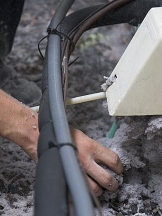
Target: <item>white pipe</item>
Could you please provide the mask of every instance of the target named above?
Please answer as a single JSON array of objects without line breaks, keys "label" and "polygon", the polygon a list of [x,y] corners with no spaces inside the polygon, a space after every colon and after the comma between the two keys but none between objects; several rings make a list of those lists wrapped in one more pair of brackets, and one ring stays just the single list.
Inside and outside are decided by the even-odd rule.
[{"label": "white pipe", "polygon": [[[101,99],[105,99],[106,97],[106,93],[104,92],[98,92],[100,93],[95,93],[87,95],[77,97],[73,98],[71,98],[67,99],[67,103],[65,104],[69,105],[71,105],[87,102]],[[39,106],[34,106],[36,107],[31,107],[31,109],[37,112],[39,111]]]},{"label": "white pipe", "polygon": [[86,95],[73,98],[71,98],[67,99],[67,105],[79,104],[80,103],[92,101],[106,98],[106,93],[104,92],[100,92],[98,93],[97,93]]},{"label": "white pipe", "polygon": [[39,106],[34,106],[36,107],[31,107],[32,110],[38,112],[39,112]]}]

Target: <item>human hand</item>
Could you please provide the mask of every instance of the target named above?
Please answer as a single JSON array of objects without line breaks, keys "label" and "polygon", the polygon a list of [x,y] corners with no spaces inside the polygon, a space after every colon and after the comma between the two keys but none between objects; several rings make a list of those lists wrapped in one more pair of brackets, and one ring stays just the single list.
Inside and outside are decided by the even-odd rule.
[{"label": "human hand", "polygon": [[[6,94],[2,91],[0,91],[1,102],[0,123],[0,135],[14,142],[18,145],[37,163],[37,143],[39,134],[38,127],[38,114],[26,106]],[[85,134],[80,131],[76,129],[70,129],[75,143],[78,150],[78,156],[87,174],[87,177],[91,187],[96,194],[99,195],[102,193],[102,188],[106,188],[110,191],[116,190],[118,186],[118,183],[114,177],[100,166],[97,164],[104,164],[114,171],[118,174],[122,172],[122,165],[120,161],[118,156],[112,151],[86,136]]]},{"label": "human hand", "polygon": [[119,174],[123,171],[123,167],[121,162],[117,154],[106,147],[101,145],[92,139],[87,136],[82,132],[76,129],[71,128],[71,134],[78,150],[78,157],[87,175],[87,178],[91,188],[96,195],[99,196],[103,193],[103,188],[108,190],[111,191],[115,191],[118,187],[118,183],[116,179],[107,171],[100,166],[99,164],[101,164],[105,165],[115,172],[115,173]]}]

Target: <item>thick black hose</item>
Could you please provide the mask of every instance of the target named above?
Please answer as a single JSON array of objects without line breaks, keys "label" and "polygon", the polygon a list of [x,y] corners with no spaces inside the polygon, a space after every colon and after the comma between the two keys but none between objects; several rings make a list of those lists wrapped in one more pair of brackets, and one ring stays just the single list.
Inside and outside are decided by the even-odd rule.
[{"label": "thick black hose", "polygon": [[59,154],[59,150],[51,145],[51,148],[47,150],[43,153],[39,159],[39,162],[37,168],[36,184],[35,193],[35,216],[52,216],[56,215],[61,216],[67,216],[67,208],[66,203],[64,198],[66,197],[66,191],[65,189],[66,187],[64,179],[63,171]]},{"label": "thick black hose", "polygon": [[150,9],[154,7],[161,7],[162,5],[162,0],[136,0],[134,1],[129,3],[119,8],[118,8],[113,12],[106,14],[96,22],[94,26],[96,27],[103,26],[111,24],[124,23],[128,23],[132,25],[137,26],[141,23]]},{"label": "thick black hose", "polygon": [[[109,25],[124,23],[128,23],[132,25],[137,26],[141,23],[149,10],[153,7],[161,7],[162,5],[162,0],[135,0],[110,12],[105,14],[92,25],[91,28],[104,26]],[[74,28],[92,13],[99,9],[104,4],[99,4],[97,5],[81,9],[67,16],[61,23],[61,29],[65,34],[69,34],[72,30]]]},{"label": "thick black hose", "polygon": [[48,66],[47,61],[48,55],[46,55],[43,68],[42,77],[43,77],[42,82],[42,98],[39,111],[39,126],[40,134],[38,142],[38,159],[39,157],[37,168],[36,176],[35,199],[35,203],[34,216],[51,216],[56,215],[63,216],[67,216],[67,193],[65,179],[58,148],[51,146],[51,143],[56,143],[55,135],[54,133],[51,115],[49,104],[48,77]]},{"label": "thick black hose", "polygon": [[[56,140],[58,144],[67,143],[72,143],[69,128],[65,111],[64,106],[62,90],[61,67],[61,43],[59,35],[50,35],[48,41],[48,46],[47,50],[48,58],[48,75],[49,93],[50,109],[54,127],[54,131],[56,136]],[[78,216],[90,216],[94,215],[94,213],[92,201],[86,185],[85,180],[83,176],[80,168],[78,162],[74,149],[70,146],[65,146],[60,148],[60,154],[66,178],[75,209]],[[57,28],[59,31],[59,24],[65,16],[69,8],[74,1],[65,1],[61,4],[56,13],[50,24],[49,28],[53,29]]]}]

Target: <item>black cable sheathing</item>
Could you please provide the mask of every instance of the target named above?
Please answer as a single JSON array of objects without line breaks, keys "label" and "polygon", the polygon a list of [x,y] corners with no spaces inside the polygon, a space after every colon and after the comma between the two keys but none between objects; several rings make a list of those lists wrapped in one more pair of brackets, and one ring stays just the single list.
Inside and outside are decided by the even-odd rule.
[{"label": "black cable sheathing", "polygon": [[57,29],[57,28],[60,23],[65,17],[68,11],[74,2],[76,0],[61,0],[61,1],[56,11],[55,12],[55,13],[51,20],[49,27],[52,27],[52,29],[55,28],[53,29]]},{"label": "black cable sheathing", "polygon": [[65,146],[69,146],[73,148],[76,152],[77,150],[76,146],[72,143],[60,143],[59,146],[56,142],[53,129],[53,125],[52,122],[49,122],[47,123],[42,127],[38,142],[39,143],[38,148],[38,158],[40,158],[40,157],[44,152],[53,147],[55,147],[59,149]]},{"label": "black cable sheathing", "polygon": [[[137,26],[141,23],[148,12],[152,7],[161,7],[162,5],[162,1],[160,0],[135,0],[131,2],[114,10],[109,12],[104,15],[93,24],[92,28],[104,26],[109,25],[124,23],[128,23],[132,25]],[[100,8],[104,4],[99,4],[97,5],[81,9],[68,15],[61,23],[61,29],[65,34],[69,34],[72,30],[74,28],[87,17],[92,13]]]},{"label": "black cable sheathing", "polygon": [[63,169],[60,158],[59,149],[57,148],[51,148],[51,143],[56,146],[55,136],[49,108],[48,88],[46,88],[43,94],[41,103],[40,107],[39,118],[39,125],[40,133],[38,141],[38,162],[36,176],[35,200],[35,206],[34,210],[35,212],[34,216],[51,216],[56,215],[63,216],[67,216],[67,187],[64,175]]},{"label": "black cable sheathing", "polygon": [[[49,62],[48,69],[50,73],[48,73],[49,77],[48,76],[49,84],[49,90],[50,106],[51,114],[54,126],[54,131],[56,135],[57,144],[62,143],[72,143],[72,142],[64,106],[62,91],[61,81],[60,58],[60,41],[59,36],[55,35],[50,35],[49,38],[48,50]],[[93,216],[94,214],[93,206],[92,201],[83,176],[74,150],[71,146],[65,146],[60,149],[60,154],[66,178],[72,199],[78,216]],[[54,81],[54,85],[50,82]]]},{"label": "black cable sheathing", "polygon": [[[58,144],[67,143],[72,143],[69,127],[64,106],[62,87],[61,66],[62,63],[61,58],[61,40],[59,36],[55,34],[50,34],[48,38],[48,44],[47,48],[48,58],[48,82],[49,92],[50,110],[52,118],[54,131],[56,136],[56,140]],[[76,212],[77,216],[93,216],[94,214],[93,204],[88,190],[87,185],[81,171],[75,151],[71,146],[66,145],[59,150],[67,183],[70,191]],[[49,26],[52,29],[56,29],[60,31],[59,27],[59,23],[63,20],[69,8],[74,1],[63,1],[58,9]]]},{"label": "black cable sheathing", "polygon": [[38,121],[39,127],[40,132],[42,128],[46,123],[51,122],[52,122],[51,114],[49,104],[49,96],[48,87],[44,92],[41,99],[39,111]]},{"label": "black cable sheathing", "polygon": [[115,24],[122,23],[128,23],[132,25],[137,26],[141,23],[150,9],[154,7],[161,7],[162,5],[162,1],[160,0],[139,0],[135,0],[121,7],[116,9],[114,12],[109,13],[105,15],[95,23],[94,27],[104,26],[106,25],[110,25],[109,23]]},{"label": "black cable sheathing", "polygon": [[67,204],[66,206],[67,198],[67,188],[66,184],[64,180],[64,175],[61,161],[58,148],[51,148],[47,150],[40,156],[38,165],[37,166],[36,180],[35,193],[35,204],[34,215],[37,216],[52,216],[56,215],[61,216],[67,216]]},{"label": "black cable sheathing", "polygon": [[[42,78],[42,85],[41,87],[42,91],[42,95],[47,88],[48,90],[48,60],[47,62],[48,57],[48,53],[46,51],[45,56],[43,63]],[[47,51],[47,46],[46,49]],[[49,106],[49,103],[48,104]]]},{"label": "black cable sheathing", "polygon": [[[55,142],[56,143],[55,137],[54,135],[53,126],[52,122],[49,122],[47,123],[42,127],[39,138],[38,143],[39,143],[38,148],[38,157],[39,159],[41,155],[46,151],[51,148],[51,143],[53,143],[53,146]],[[58,145],[56,144],[55,144],[56,147]]]},{"label": "black cable sheathing", "polygon": [[56,143],[55,134],[53,128],[52,120],[51,115],[49,103],[48,77],[48,61],[47,63],[48,56],[46,53],[44,61],[42,75],[42,97],[40,105],[38,120],[39,128],[40,133],[38,143],[38,162],[36,176],[35,200],[35,206],[34,210],[35,212],[35,216],[51,216],[56,215],[63,216],[67,216],[67,187],[64,174],[59,152],[58,148],[51,148],[51,143]]}]

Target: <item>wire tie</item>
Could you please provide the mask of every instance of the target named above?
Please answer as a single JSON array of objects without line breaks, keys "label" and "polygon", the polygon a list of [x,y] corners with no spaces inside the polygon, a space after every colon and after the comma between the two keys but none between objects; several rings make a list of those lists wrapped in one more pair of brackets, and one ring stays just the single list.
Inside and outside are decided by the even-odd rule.
[{"label": "wire tie", "polygon": [[72,39],[67,35],[60,31],[59,31],[56,29],[47,28],[47,31],[48,35],[53,34],[58,35],[62,40],[64,36],[66,38],[71,42],[71,43],[74,48],[75,46],[75,45]]},{"label": "wire tie", "polygon": [[71,143],[66,143],[56,144],[52,142],[49,143],[49,148],[55,147],[59,149],[62,147],[67,146],[71,146],[76,152],[77,150],[77,149],[75,145]]}]

